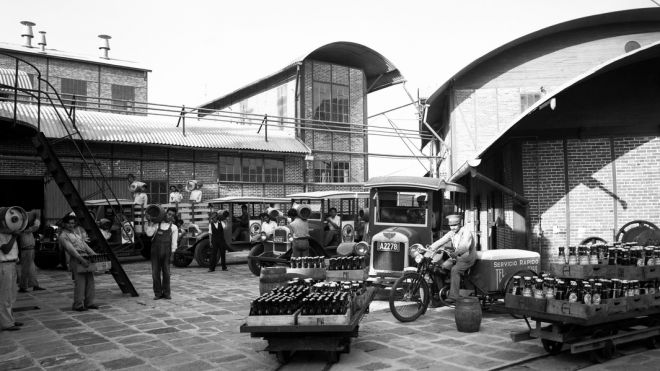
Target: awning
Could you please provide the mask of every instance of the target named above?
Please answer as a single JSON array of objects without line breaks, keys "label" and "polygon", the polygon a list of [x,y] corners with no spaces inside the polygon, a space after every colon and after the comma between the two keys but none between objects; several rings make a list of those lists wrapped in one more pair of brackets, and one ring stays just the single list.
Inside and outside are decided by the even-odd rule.
[{"label": "awning", "polygon": [[462,178],[468,174],[473,178],[477,179],[497,189],[510,196],[524,205],[528,205],[529,201],[522,195],[509,188],[486,176],[481,173],[479,173],[475,166],[472,166],[466,162],[450,177],[449,182],[455,182]]}]

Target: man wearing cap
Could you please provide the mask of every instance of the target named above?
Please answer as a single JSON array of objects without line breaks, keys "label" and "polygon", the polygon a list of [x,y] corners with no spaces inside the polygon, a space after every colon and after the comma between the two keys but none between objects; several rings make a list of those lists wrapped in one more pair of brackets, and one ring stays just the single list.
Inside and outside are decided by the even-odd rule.
[{"label": "man wearing cap", "polygon": [[432,250],[436,250],[449,242],[455,251],[449,255],[452,257],[444,262],[441,267],[447,270],[451,270],[451,276],[449,300],[454,302],[459,296],[461,274],[462,274],[473,265],[476,259],[476,246],[474,237],[471,231],[461,226],[461,216],[457,214],[447,215],[448,224],[451,230],[438,240],[428,247]]}]

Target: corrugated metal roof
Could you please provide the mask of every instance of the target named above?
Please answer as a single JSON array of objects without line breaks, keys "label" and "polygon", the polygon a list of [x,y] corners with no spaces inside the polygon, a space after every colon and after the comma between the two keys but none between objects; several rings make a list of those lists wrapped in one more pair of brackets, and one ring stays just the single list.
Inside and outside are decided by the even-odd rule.
[{"label": "corrugated metal roof", "polygon": [[23,53],[33,55],[44,57],[52,57],[71,60],[87,62],[97,64],[121,67],[151,72],[151,69],[146,68],[135,62],[110,58],[111,59],[105,59],[98,56],[77,55],[69,52],[46,48],[43,53],[40,48],[31,47],[33,48],[22,45],[13,44],[4,42],[0,42],[0,50]]},{"label": "corrugated metal roof", "polygon": [[[183,147],[219,149],[252,150],[257,151],[308,154],[311,150],[292,133],[271,129],[268,133],[268,142],[264,138],[264,131],[257,135],[258,127],[251,125],[228,124],[190,119],[186,120],[186,137],[182,132],[182,126],[176,128],[178,117],[163,117],[128,115],[76,110],[76,124],[84,139],[89,141],[138,144],[148,144]],[[50,106],[41,106],[41,129],[48,138],[59,138],[68,134],[57,116],[66,117],[63,109],[55,109]],[[17,104],[17,120],[23,125],[37,128],[37,106],[32,104]],[[13,102],[0,102],[0,127],[5,122],[12,122],[1,119],[13,120]]]},{"label": "corrugated metal roof", "polygon": [[[18,80],[17,88],[31,90],[32,86],[31,80],[26,72],[19,70],[18,73],[18,79],[16,79],[16,69],[12,69],[0,68],[0,85],[5,85],[13,87],[17,86],[16,85],[16,80]],[[14,90],[15,89],[3,88],[0,91]]]}]

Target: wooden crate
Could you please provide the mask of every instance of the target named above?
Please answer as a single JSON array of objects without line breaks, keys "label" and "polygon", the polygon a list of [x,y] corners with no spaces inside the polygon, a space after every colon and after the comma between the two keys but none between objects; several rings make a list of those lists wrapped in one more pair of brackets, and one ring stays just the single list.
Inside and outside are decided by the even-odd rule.
[{"label": "wooden crate", "polygon": [[367,267],[366,269],[352,270],[326,270],[326,281],[362,281],[367,280],[369,276]]},{"label": "wooden crate", "polygon": [[505,307],[524,310],[528,311],[539,312],[545,312],[547,304],[547,299],[537,299],[533,297],[527,297],[519,295],[506,294],[505,299]]},{"label": "wooden crate", "polygon": [[627,297],[625,298],[627,302],[627,307],[628,311],[643,311],[647,309],[648,307],[648,301],[647,301],[640,295],[641,296],[637,296]]},{"label": "wooden crate", "polygon": [[593,319],[606,317],[608,313],[607,309],[607,305],[603,304],[597,305],[589,305],[581,303],[570,303],[567,301],[562,300],[548,299],[546,310],[548,313],[590,320]]},{"label": "wooden crate", "polygon": [[300,309],[293,314],[287,315],[263,315],[247,316],[247,326],[294,326],[296,323],[296,317],[300,311]]},{"label": "wooden crate", "polygon": [[654,266],[644,266],[643,268],[644,276],[644,280],[647,280],[660,279],[660,266],[652,265]]},{"label": "wooden crate", "polygon": [[296,277],[303,278],[311,278],[317,280],[325,280],[326,276],[326,268],[293,268],[287,267],[287,276],[292,278]]},{"label": "wooden crate", "polygon": [[622,313],[628,311],[627,303],[627,299],[624,297],[617,298],[607,299],[602,300],[602,304],[607,305],[607,310],[608,314]]},{"label": "wooden crate", "polygon": [[[559,277],[577,279],[602,278],[606,278],[610,279],[615,278],[630,280],[645,280],[645,267],[610,265],[574,265],[551,263],[549,266],[549,270],[552,275]],[[655,267],[649,267],[648,271],[654,274],[659,274],[660,279],[660,272],[656,273]],[[657,270],[660,271],[660,265]]]},{"label": "wooden crate", "polygon": [[324,315],[304,315],[298,314],[297,319],[297,325],[302,326],[315,326],[348,325],[350,322],[352,312],[349,304],[349,308],[346,314]]}]

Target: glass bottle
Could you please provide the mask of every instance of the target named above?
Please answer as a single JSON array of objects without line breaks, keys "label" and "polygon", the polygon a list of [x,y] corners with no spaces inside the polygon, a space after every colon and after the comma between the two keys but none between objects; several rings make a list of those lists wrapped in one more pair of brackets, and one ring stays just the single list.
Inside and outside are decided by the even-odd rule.
[{"label": "glass bottle", "polygon": [[521,276],[517,275],[514,275],[513,278],[511,290],[509,293],[513,295],[522,295],[522,287]]},{"label": "glass bottle", "polygon": [[592,286],[589,284],[584,284],[582,288],[582,301],[584,304],[591,305],[592,303]]},{"label": "glass bottle", "polygon": [[532,281],[532,277],[528,276],[525,276],[523,280],[524,284],[522,294],[522,296],[528,297],[532,297],[533,295],[532,288],[533,284]]},{"label": "glass bottle", "polygon": [[555,292],[555,299],[558,300],[566,300],[566,286],[565,281],[560,279],[556,279]]},{"label": "glass bottle", "polygon": [[602,296],[602,288],[603,284],[599,282],[595,283],[594,288],[592,295],[592,303],[596,305],[600,305],[601,304]]},{"label": "glass bottle", "polygon": [[569,303],[574,303],[578,301],[578,286],[576,281],[570,281],[568,290],[567,294],[567,298]]},{"label": "glass bottle", "polygon": [[569,246],[569,250],[568,263],[570,265],[577,265],[578,261],[576,253],[576,246]]},{"label": "glass bottle", "polygon": [[640,266],[645,266],[644,249],[640,246],[636,246],[635,248],[634,246],[635,252],[635,259],[633,259],[633,263],[639,267]]},{"label": "glass bottle", "polygon": [[579,246],[578,247],[578,261],[579,265],[586,265],[590,264],[589,257],[589,249],[587,246],[581,245]]},{"label": "glass bottle", "polygon": [[561,246],[557,249],[559,249],[558,256],[558,263],[561,264],[567,264],[567,261],[565,253],[565,247],[563,246]]},{"label": "glass bottle", "polygon": [[598,246],[594,244],[592,244],[589,248],[590,252],[589,259],[589,264],[593,265],[597,265],[599,263],[598,254]]},{"label": "glass bottle", "polygon": [[611,265],[616,265],[617,263],[617,249],[614,247],[609,247],[608,250],[608,264]]},{"label": "glass bottle", "polygon": [[646,260],[645,265],[649,266],[653,266],[655,265],[654,248],[653,246],[648,246],[644,248],[645,254],[644,256]]},{"label": "glass bottle", "polygon": [[655,265],[660,265],[660,246],[656,246],[654,249],[654,253]]},{"label": "glass bottle", "polygon": [[554,298],[555,294],[555,279],[551,277],[548,277],[544,279],[544,284],[543,282],[545,294],[545,298]]},{"label": "glass bottle", "polygon": [[533,296],[537,299],[542,299],[545,297],[544,292],[543,284],[544,280],[540,278],[536,278],[534,284]]}]

